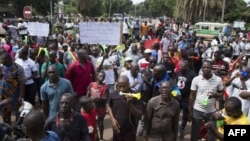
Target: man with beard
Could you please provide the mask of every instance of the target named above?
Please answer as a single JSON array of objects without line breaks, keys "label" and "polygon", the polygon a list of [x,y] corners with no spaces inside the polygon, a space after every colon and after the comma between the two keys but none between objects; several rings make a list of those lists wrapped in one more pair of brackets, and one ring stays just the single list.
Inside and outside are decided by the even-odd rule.
[{"label": "man with beard", "polygon": [[159,89],[160,95],[154,97],[149,100],[147,107],[147,112],[148,122],[144,123],[146,124],[146,134],[148,141],[154,141],[158,140],[165,141],[176,141],[177,136],[178,132],[178,124],[180,111],[180,107],[178,101],[171,96],[171,88],[172,90],[171,84],[167,81],[163,81],[165,82],[162,82]]}]

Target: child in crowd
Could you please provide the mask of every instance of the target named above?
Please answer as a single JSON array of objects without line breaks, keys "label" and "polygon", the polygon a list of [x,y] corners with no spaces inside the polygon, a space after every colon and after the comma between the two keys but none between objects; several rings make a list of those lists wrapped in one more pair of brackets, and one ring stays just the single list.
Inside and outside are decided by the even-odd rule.
[{"label": "child in crowd", "polygon": [[86,96],[82,96],[79,100],[79,102],[81,106],[81,114],[85,119],[88,127],[89,133],[89,134],[91,141],[95,141],[95,140],[97,137],[97,133],[96,116],[96,112],[94,108],[94,104],[91,98],[90,98]]},{"label": "child in crowd", "polygon": [[109,91],[108,90],[108,85],[103,82],[105,78],[105,73],[102,71],[98,73],[97,77],[96,82],[91,82],[88,88],[87,96],[88,96],[93,100],[95,104],[95,108],[97,115],[97,121],[99,132],[100,141],[101,140],[103,140],[104,122],[104,118],[106,114],[106,106],[107,96]]}]

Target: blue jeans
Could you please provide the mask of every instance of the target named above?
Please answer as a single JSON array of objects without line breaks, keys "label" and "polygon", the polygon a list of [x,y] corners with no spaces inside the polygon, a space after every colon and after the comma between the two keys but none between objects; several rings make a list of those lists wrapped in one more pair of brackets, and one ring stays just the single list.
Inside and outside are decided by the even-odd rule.
[{"label": "blue jeans", "polygon": [[115,89],[115,84],[108,84],[109,93],[107,96],[107,100],[109,98],[109,94],[112,93]]},{"label": "blue jeans", "polygon": [[[207,113],[201,112],[197,110],[193,109],[193,113],[191,130],[191,141],[198,141],[199,137],[199,134],[202,123],[204,121],[205,123],[209,121],[212,123],[212,127],[216,129],[216,122],[212,120],[211,119],[211,115],[214,113]],[[212,133],[208,132],[208,141],[215,141],[215,137],[214,136]]]},{"label": "blue jeans", "polygon": [[188,108],[189,104],[188,101],[185,101],[181,100],[180,102],[180,106],[183,114],[182,119],[181,125],[180,128],[180,133],[184,134],[185,129],[188,119],[188,113],[189,109]]}]

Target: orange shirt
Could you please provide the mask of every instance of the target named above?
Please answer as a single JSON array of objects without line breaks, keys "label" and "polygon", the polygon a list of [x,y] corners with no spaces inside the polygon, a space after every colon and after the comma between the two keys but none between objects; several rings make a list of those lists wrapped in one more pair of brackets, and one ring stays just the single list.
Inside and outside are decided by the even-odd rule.
[{"label": "orange shirt", "polygon": [[141,34],[142,36],[147,34],[149,29],[149,26],[144,24],[142,24],[141,29]]}]

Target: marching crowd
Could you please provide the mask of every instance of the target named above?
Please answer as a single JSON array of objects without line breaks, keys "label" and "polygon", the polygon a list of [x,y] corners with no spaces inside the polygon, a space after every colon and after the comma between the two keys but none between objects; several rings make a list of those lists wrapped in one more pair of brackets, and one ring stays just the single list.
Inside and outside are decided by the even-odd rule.
[{"label": "marching crowd", "polygon": [[[0,50],[0,60],[1,64],[0,77],[0,89],[1,99],[0,104],[4,123],[11,125],[11,113],[15,112],[17,120],[19,115],[18,110],[23,100],[30,102],[34,107],[41,106],[42,112],[38,110],[28,112],[23,121],[24,133],[34,141],[88,141],[103,140],[104,130],[104,117],[109,114],[113,129],[113,141],[135,141],[137,136],[141,136],[146,141],[174,141],[178,139],[184,139],[187,122],[191,122],[191,141],[203,140],[214,141],[218,139],[223,140],[223,125],[244,124],[249,124],[250,120],[250,90],[250,70],[248,63],[250,52],[250,40],[240,33],[234,36],[220,34],[211,41],[206,41],[202,38],[198,38],[195,32],[191,30],[189,24],[170,23],[160,20],[154,31],[146,22],[140,23],[136,21],[132,26],[127,20],[123,20],[123,28],[122,45],[81,44],[77,35],[65,32],[72,27],[68,24],[56,33],[56,38],[48,38],[28,35],[27,25],[20,17],[16,32],[6,26],[7,34],[1,39]],[[178,41],[170,37],[171,32],[179,35]],[[1,132],[0,137],[4,140],[12,140]],[[145,42],[155,39],[150,46],[145,46]],[[182,110],[181,124],[179,126],[179,117]],[[166,26],[169,30],[164,30]]]}]

